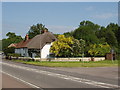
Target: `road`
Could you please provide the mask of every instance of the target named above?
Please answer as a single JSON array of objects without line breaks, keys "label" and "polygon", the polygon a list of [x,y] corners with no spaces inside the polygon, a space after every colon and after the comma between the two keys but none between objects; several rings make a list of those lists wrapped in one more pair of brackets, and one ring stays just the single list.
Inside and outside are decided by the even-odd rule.
[{"label": "road", "polygon": [[2,76],[3,82],[3,87],[5,88],[4,84],[5,86],[4,80],[6,80],[6,76],[8,76],[17,80],[17,82],[21,83],[21,86],[19,87],[31,88],[29,87],[35,88],[39,88],[45,90],[42,88],[118,88],[118,68],[116,67],[108,67],[90,68],[61,68],[43,67],[39,66],[29,65],[18,63],[13,62],[9,61],[3,60],[2,66],[3,78]]},{"label": "road", "polygon": [[17,80],[14,78],[8,75],[3,73],[2,76],[3,80],[2,78],[3,82],[2,80],[2,88],[33,88],[28,85],[18,80]]}]

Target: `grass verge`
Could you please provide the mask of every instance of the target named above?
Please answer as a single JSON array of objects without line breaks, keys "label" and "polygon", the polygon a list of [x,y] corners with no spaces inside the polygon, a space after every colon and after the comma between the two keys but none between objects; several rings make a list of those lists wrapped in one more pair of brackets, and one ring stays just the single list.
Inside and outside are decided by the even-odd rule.
[{"label": "grass verge", "polygon": [[11,61],[20,62],[25,64],[29,64],[41,66],[55,67],[105,67],[118,66],[118,60],[111,61],[111,60],[98,61],[94,62],[93,61],[87,62],[81,62],[83,61],[79,62],[55,62],[51,61],[53,62],[43,61],[39,62],[41,61],[29,61],[17,60],[13,60]]}]

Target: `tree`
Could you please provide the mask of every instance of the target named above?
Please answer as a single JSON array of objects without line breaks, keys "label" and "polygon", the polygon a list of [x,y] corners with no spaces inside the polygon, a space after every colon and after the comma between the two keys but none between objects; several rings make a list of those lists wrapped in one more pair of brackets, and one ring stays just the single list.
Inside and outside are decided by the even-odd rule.
[{"label": "tree", "polygon": [[[22,40],[23,40],[21,36],[17,36],[15,33],[9,32],[5,35],[9,37],[5,39],[2,39],[2,48],[3,52],[7,52],[9,53],[9,50],[11,54],[12,52],[13,54],[14,48],[8,48],[8,46],[12,43],[17,43],[21,41]],[[6,53],[6,54],[7,54],[8,53]]]},{"label": "tree", "polygon": [[115,47],[117,46],[117,40],[113,31],[109,30],[107,30],[105,35],[105,39],[107,40],[105,40],[110,46]]},{"label": "tree", "polygon": [[45,25],[37,23],[39,24],[31,26],[29,31],[28,32],[29,37],[30,39],[39,34],[42,34],[44,31],[45,30],[49,31],[47,30],[49,29],[45,28]]},{"label": "tree", "polygon": [[78,56],[82,56],[84,54],[85,42],[85,41],[81,39],[79,40],[73,38],[72,50],[73,56],[74,57]]},{"label": "tree", "polygon": [[8,47],[10,48],[5,48],[4,51],[4,53],[6,56],[11,53],[15,53],[15,47]]},{"label": "tree", "polygon": [[96,34],[100,41],[101,42],[103,43],[106,42],[109,44],[111,45],[109,46],[116,47],[117,47],[118,41],[117,42],[118,38],[117,40],[118,36],[118,25],[113,23],[111,23],[105,28],[106,27],[101,27],[100,30],[96,32]]},{"label": "tree", "polygon": [[106,28],[113,31],[116,35],[119,27],[118,24],[110,23],[109,26],[108,24]]},{"label": "tree", "polygon": [[59,35],[58,38],[58,40],[54,42],[53,43],[52,48],[51,46],[50,52],[55,54],[55,56],[66,57],[73,57],[82,56],[85,44],[84,40],[79,40],[75,39],[72,37],[66,37],[63,35]]},{"label": "tree", "polygon": [[83,27],[83,26],[87,27],[87,26],[91,28],[92,28],[93,31],[96,31],[100,29],[100,26],[96,24],[92,23],[94,22],[88,21],[84,21],[80,22],[80,23],[79,27]]},{"label": "tree", "polygon": [[95,33],[98,29],[99,30],[100,27],[98,27],[100,26],[89,21],[82,21],[84,22],[80,22],[80,24],[78,28],[74,31],[73,36],[74,38],[80,40],[81,39],[85,40],[87,45],[91,44],[92,42],[92,44],[100,42],[99,41],[99,40],[96,35]]},{"label": "tree", "polygon": [[78,40],[82,39],[85,40],[86,44],[85,42],[85,46],[84,51],[86,56],[90,56],[89,55],[88,51],[91,49],[91,43],[92,45],[95,44],[103,44],[107,42],[110,46],[111,47],[115,50],[116,53],[119,53],[120,49],[119,47],[120,45],[120,26],[118,26],[118,24],[111,23],[105,27],[101,26],[97,24],[92,23],[94,22],[88,21],[82,21],[81,23],[80,21],[79,27],[72,31],[73,32],[67,32],[63,34],[67,37],[73,37]]},{"label": "tree", "polygon": [[72,37],[67,37],[67,38],[63,35],[59,35],[58,38],[58,40],[54,42],[53,43],[52,48],[51,46],[50,52],[55,54],[55,56],[66,57],[70,56],[71,54],[72,56],[72,50],[71,45],[73,44]]},{"label": "tree", "polygon": [[72,37],[74,32],[75,31],[70,31],[72,32],[66,32],[64,33],[65,37]]},{"label": "tree", "polygon": [[111,48],[110,48],[109,44],[105,43],[106,44],[94,44],[90,45],[90,50],[87,52],[92,56],[105,56],[106,53],[109,53]]},{"label": "tree", "polygon": [[9,32],[5,35],[9,37],[7,38],[12,38],[16,37],[15,33],[11,32]]},{"label": "tree", "polygon": [[120,28],[119,26],[117,33],[116,38],[117,36],[118,46],[120,46]]}]

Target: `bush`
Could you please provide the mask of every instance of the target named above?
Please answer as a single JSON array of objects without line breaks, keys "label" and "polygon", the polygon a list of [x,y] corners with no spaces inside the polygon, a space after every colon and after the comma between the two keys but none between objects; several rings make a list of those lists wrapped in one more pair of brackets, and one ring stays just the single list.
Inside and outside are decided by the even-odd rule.
[{"label": "bush", "polygon": [[3,50],[4,53],[7,57],[8,53],[9,55],[14,53],[15,49],[14,47],[9,47],[11,48],[7,48]]},{"label": "bush", "polygon": [[20,58],[21,55],[20,54],[12,53],[8,53],[7,56],[6,60],[7,59],[11,59],[9,60],[13,59],[10,57],[16,57],[17,60],[19,56]]}]

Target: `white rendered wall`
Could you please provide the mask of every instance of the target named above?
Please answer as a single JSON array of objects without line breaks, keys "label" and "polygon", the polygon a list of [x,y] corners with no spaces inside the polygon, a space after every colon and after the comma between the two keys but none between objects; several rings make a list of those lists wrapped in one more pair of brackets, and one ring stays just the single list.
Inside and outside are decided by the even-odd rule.
[{"label": "white rendered wall", "polygon": [[50,53],[50,48],[52,44],[50,43],[47,44],[42,48],[41,53],[41,58],[48,58]]}]

